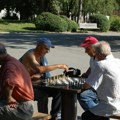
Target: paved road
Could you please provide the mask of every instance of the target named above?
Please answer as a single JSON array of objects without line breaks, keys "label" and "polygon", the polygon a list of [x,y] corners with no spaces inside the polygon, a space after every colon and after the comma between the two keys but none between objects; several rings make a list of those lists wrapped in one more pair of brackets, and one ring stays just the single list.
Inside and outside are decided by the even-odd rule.
[{"label": "paved road", "polygon": [[[8,53],[19,59],[28,49],[36,47],[35,46],[36,40],[38,40],[40,36],[41,37],[47,37],[51,39],[53,44],[56,46],[53,50],[52,48],[50,52],[47,56],[48,60],[49,60],[49,64],[61,63],[65,63],[69,65],[67,66],[78,68],[83,72],[88,68],[89,64],[88,65],[89,57],[89,56],[84,53],[84,49],[79,47],[79,45],[84,39],[86,37],[90,35],[97,37],[100,40],[105,40],[109,42],[112,48],[112,51],[115,56],[119,58],[120,58],[120,33],[94,33],[90,32],[92,33],[79,34],[81,33],[72,33],[74,34],[68,33],[38,33],[15,33],[0,33],[0,42],[5,44],[7,47]],[[53,75],[60,74],[64,71],[60,70],[57,70],[50,73]],[[79,105],[78,103],[78,115],[80,116],[83,111]],[[50,104],[49,105],[50,107]]]}]

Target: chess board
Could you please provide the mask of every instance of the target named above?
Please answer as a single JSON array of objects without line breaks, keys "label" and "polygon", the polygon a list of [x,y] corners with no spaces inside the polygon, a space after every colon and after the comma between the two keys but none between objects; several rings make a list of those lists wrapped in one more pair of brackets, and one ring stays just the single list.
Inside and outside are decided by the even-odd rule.
[{"label": "chess board", "polygon": [[63,74],[59,75],[53,76],[47,79],[46,78],[44,82],[46,86],[55,86],[62,87],[66,87],[66,86],[70,88],[77,89],[81,88],[84,83],[85,83],[85,79],[80,77],[72,77],[66,76]]}]

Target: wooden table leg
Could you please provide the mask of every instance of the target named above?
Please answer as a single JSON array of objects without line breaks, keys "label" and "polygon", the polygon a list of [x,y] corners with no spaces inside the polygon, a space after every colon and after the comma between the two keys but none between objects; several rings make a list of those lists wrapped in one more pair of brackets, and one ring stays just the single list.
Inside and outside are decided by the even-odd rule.
[{"label": "wooden table leg", "polygon": [[73,93],[64,92],[60,93],[62,94],[62,99],[61,103],[62,101],[61,106],[61,116],[62,120],[76,120],[77,116],[77,93]]}]

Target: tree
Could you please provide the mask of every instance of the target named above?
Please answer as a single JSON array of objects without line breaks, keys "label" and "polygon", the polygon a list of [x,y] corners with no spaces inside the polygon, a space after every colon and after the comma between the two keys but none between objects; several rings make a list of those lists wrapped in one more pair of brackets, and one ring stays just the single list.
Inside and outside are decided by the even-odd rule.
[{"label": "tree", "polygon": [[[92,15],[90,14],[101,13],[107,15],[111,15],[113,10],[113,8],[114,10],[117,3],[119,7],[120,5],[120,4],[119,0],[0,0],[0,10],[4,9],[5,8],[7,9],[8,15],[10,10],[15,10],[20,13],[21,19],[24,20],[31,20],[35,14],[38,15],[42,13],[43,12],[51,12],[55,14],[60,14],[64,15],[68,17],[72,16],[72,19],[76,20],[76,16],[78,18],[77,21],[79,20],[80,16],[81,15],[86,16],[88,14]],[[115,8],[120,8],[118,7],[117,7]]]},{"label": "tree", "polygon": [[72,12],[73,14],[76,6],[76,2],[77,4],[78,0],[60,0],[61,2],[61,6],[60,4],[61,8],[62,14],[68,16],[66,17],[70,17],[70,15]]},{"label": "tree", "polygon": [[60,5],[60,1],[58,0],[50,0],[48,4],[48,12],[53,12],[51,13],[59,15],[61,11]]},{"label": "tree", "polygon": [[119,6],[120,8],[120,0],[116,0],[116,2]]},{"label": "tree", "polygon": [[106,15],[110,15],[114,12],[113,11],[115,8],[116,1],[114,0],[99,0],[97,4],[97,11],[101,13],[102,14]]},{"label": "tree", "polygon": [[120,10],[120,0],[116,0],[114,4],[116,10]]}]

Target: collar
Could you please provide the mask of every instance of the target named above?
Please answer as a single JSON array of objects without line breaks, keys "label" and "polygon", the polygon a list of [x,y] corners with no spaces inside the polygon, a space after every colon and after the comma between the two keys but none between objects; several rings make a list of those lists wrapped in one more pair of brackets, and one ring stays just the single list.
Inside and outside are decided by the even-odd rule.
[{"label": "collar", "polygon": [[108,54],[105,59],[110,59],[115,57],[112,55],[112,52],[109,56]]}]

